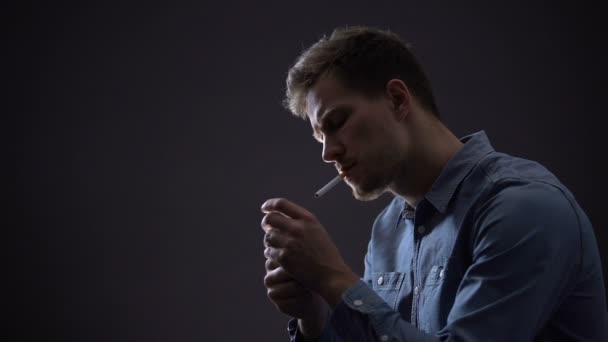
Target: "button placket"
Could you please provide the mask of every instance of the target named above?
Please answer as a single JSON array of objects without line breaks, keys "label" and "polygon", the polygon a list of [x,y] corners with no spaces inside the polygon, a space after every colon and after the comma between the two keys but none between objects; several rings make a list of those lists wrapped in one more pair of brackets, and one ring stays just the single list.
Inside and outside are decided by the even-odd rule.
[{"label": "button placket", "polygon": [[417,233],[421,235],[425,233],[426,229],[427,228],[423,225],[421,225],[417,227]]}]

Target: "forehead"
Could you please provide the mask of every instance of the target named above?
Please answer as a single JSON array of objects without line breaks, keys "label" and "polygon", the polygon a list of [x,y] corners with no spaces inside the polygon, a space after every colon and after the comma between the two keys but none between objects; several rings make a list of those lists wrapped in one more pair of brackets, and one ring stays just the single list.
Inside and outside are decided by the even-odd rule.
[{"label": "forehead", "polygon": [[357,96],[353,91],[351,91],[342,85],[343,84],[330,74],[325,74],[320,78],[308,92],[306,98],[306,113],[313,128],[317,127],[320,119],[324,113],[336,107],[351,105]]}]

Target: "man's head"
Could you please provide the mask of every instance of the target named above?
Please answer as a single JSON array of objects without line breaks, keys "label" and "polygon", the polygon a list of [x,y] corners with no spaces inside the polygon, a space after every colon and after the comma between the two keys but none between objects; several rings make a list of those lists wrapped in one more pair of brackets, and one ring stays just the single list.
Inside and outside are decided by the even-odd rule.
[{"label": "man's head", "polygon": [[423,107],[438,116],[439,114],[429,82],[423,70],[411,52],[408,45],[397,35],[388,31],[364,27],[348,27],[334,30],[330,37],[323,37],[300,55],[288,73],[286,97],[284,104],[295,115],[306,118],[306,95],[308,91],[323,74],[333,74],[345,87],[372,98],[382,95],[385,91],[387,82],[392,79],[401,79]]},{"label": "man's head", "polygon": [[413,125],[406,122],[413,110],[420,109],[436,119],[438,114],[428,80],[406,45],[396,34],[369,28],[356,27],[335,30],[329,38],[323,38],[303,53],[289,71],[285,104],[294,114],[310,121],[316,139],[323,144],[323,159],[334,164],[347,175],[345,180],[352,188],[356,198],[364,200],[375,199],[390,188],[397,177],[408,173],[408,164],[415,153],[410,146],[414,145],[408,130]]}]

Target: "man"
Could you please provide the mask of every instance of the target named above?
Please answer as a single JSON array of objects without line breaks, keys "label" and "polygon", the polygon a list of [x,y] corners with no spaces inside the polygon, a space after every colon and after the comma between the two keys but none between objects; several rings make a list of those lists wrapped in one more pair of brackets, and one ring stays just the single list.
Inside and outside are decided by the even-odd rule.
[{"label": "man", "polygon": [[572,195],[553,174],[537,163],[496,152],[483,131],[458,140],[441,122],[428,80],[406,45],[393,33],[368,28],[356,27],[335,30],[329,38],[323,38],[302,54],[288,73],[286,104],[293,113],[310,120],[315,138],[323,145],[323,160],[336,166],[357,199],[371,201],[387,191],[396,197],[379,215],[374,223],[365,262],[365,273],[362,279],[347,266],[325,229],[312,213],[287,199],[271,199],[262,204],[266,270],[264,281],[270,299],[280,311],[295,318],[288,324],[292,339],[300,341],[556,341],[608,341],[606,303],[601,264],[592,226]]}]

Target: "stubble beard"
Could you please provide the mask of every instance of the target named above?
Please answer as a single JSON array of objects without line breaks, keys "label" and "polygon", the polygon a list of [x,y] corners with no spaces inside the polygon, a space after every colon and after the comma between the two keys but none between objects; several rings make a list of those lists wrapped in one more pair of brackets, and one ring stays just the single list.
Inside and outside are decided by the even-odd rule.
[{"label": "stubble beard", "polygon": [[370,163],[366,163],[367,169],[361,171],[368,171],[360,173],[362,176],[361,183],[355,184],[351,184],[353,196],[358,200],[363,201],[371,201],[376,199],[385,193],[390,191],[390,186],[401,169],[400,164],[400,156],[396,152],[385,149],[386,153],[379,156],[370,161]]}]

